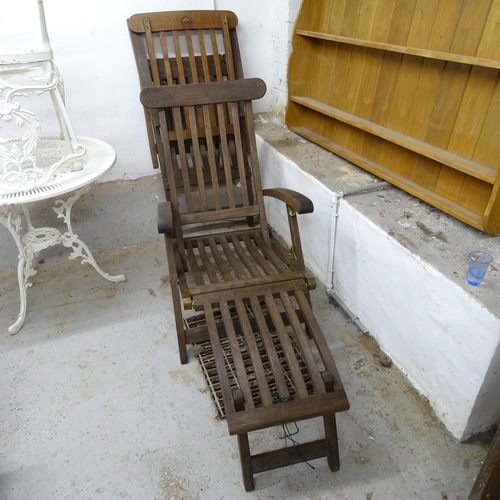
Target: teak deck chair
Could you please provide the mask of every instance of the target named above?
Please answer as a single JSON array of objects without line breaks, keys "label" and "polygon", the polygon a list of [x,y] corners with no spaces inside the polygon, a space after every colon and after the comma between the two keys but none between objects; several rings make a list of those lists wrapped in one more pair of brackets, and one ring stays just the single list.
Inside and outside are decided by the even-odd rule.
[{"label": "teak deck chair", "polygon": [[[304,196],[286,189],[261,189],[251,100],[261,98],[267,89],[260,79],[240,80],[145,88],[141,93],[141,104],[158,113],[162,173],[167,176],[166,202],[159,203],[158,230],[164,233],[181,363],[188,361],[186,344],[210,341],[214,354],[230,435],[237,435],[244,483],[246,491],[254,490],[253,474],[326,456],[331,470],[339,470],[339,461],[335,413],[348,410],[349,404],[332,356],[309,302],[309,290],[316,285],[305,270],[296,215],[313,211],[313,203]],[[251,454],[247,432],[320,416],[324,418],[325,438],[315,441],[255,455]],[[263,196],[273,196],[286,204],[293,248],[289,252],[272,235],[267,224]],[[182,309],[203,309],[206,325],[190,329],[185,326]],[[229,351],[224,351],[221,339],[225,339]]]},{"label": "teak deck chair", "polygon": [[[146,108],[158,111],[161,138],[162,170],[167,179],[166,202],[159,205],[159,229],[165,236],[181,363],[188,362],[186,344],[197,343],[208,340],[207,329],[187,329],[180,309],[198,307],[200,297],[223,290],[264,286],[269,283],[298,284],[306,290],[316,287],[314,279],[307,274],[303,258],[296,214],[313,212],[313,203],[305,196],[287,189],[271,189],[262,191],[256,146],[251,100],[263,97],[266,89],[264,81],[257,79],[147,88],[141,92],[141,102]],[[265,214],[263,195],[276,197],[287,205],[293,251],[286,250],[270,233]]]},{"label": "teak deck chair", "polygon": [[[236,31],[238,21],[237,16],[231,11],[188,10],[182,11],[139,13],[130,17],[127,22],[135,59],[139,75],[141,89],[152,86],[170,85],[230,80],[244,77]],[[153,165],[158,168],[158,160],[155,135],[158,125],[155,110],[151,114],[145,110],[146,124]]]}]

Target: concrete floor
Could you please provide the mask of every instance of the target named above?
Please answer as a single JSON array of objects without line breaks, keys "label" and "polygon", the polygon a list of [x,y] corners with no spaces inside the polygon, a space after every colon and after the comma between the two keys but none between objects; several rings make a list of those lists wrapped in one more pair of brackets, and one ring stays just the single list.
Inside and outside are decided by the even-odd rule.
[{"label": "concrete floor", "polygon": [[[124,273],[129,281],[115,284],[102,279],[91,267],[60,257],[41,264],[28,292],[28,312],[25,324],[15,337],[5,331],[19,313],[15,269],[3,269],[0,282],[0,324],[4,333],[0,337],[0,499],[6,499],[206,499],[386,499],[466,499],[488,448],[481,443],[458,444],[434,417],[427,403],[417,394],[398,370],[381,367],[378,347],[371,337],[363,336],[339,309],[328,303],[323,288],[313,293],[315,308],[344,381],[352,409],[338,416],[341,462],[341,471],[331,474],[324,458],[312,462],[314,470],[303,464],[256,475],[256,492],[245,494],[241,483],[236,438],[228,436],[226,422],[218,420],[200,368],[192,356],[189,365],[179,365],[163,244],[160,240],[95,253],[97,261],[110,274]],[[253,433],[251,444],[256,451],[282,446],[280,428]],[[300,423],[299,443],[320,433],[321,420]]]}]

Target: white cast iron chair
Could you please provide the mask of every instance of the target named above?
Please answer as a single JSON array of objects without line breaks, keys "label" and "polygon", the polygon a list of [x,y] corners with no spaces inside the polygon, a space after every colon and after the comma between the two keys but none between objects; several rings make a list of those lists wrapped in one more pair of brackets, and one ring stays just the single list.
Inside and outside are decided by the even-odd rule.
[{"label": "white cast iron chair", "polygon": [[[64,170],[80,170],[83,165],[81,159],[85,153],[85,147],[78,142],[65,108],[63,82],[53,61],[53,56],[47,32],[42,0],[17,0],[2,8],[0,20],[0,189],[14,192],[43,186]],[[45,133],[47,128],[57,133],[51,136],[40,136]],[[43,154],[36,154],[39,147],[43,147]],[[59,131],[55,129],[54,123],[58,124]]]}]

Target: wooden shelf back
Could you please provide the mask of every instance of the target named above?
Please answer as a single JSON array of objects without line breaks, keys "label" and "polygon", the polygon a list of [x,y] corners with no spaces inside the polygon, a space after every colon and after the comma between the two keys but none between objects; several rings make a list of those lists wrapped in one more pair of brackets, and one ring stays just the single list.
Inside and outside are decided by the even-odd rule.
[{"label": "wooden shelf back", "polygon": [[286,123],[295,132],[364,168],[468,224],[491,234],[500,234],[500,199],[499,195],[500,129],[496,122],[500,112],[500,46],[497,42],[496,27],[500,21],[500,1],[494,0],[380,0],[376,3],[371,0],[303,0],[292,39],[293,48],[288,71],[289,93]]}]

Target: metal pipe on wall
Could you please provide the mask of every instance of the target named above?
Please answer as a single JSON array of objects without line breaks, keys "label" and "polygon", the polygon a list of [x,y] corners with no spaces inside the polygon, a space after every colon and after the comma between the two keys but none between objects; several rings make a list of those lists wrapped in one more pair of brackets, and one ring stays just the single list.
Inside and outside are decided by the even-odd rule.
[{"label": "metal pipe on wall", "polygon": [[367,185],[344,191],[334,192],[331,198],[331,218],[330,241],[330,249],[328,257],[328,267],[326,283],[327,287],[327,294],[337,303],[364,334],[368,333],[368,331],[356,316],[336,294],[334,288],[335,260],[337,232],[340,200],[343,198],[375,191],[387,188],[391,185],[385,181]]}]

